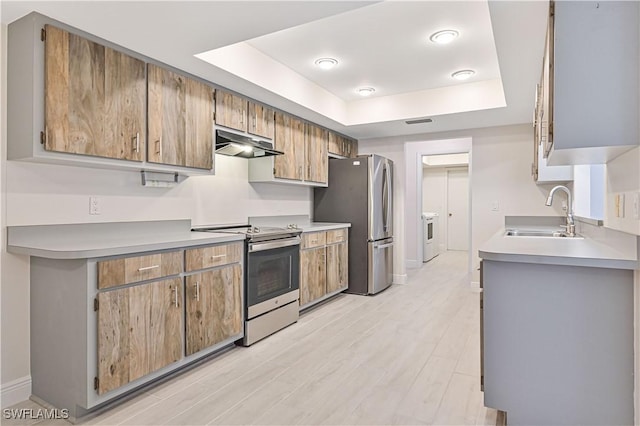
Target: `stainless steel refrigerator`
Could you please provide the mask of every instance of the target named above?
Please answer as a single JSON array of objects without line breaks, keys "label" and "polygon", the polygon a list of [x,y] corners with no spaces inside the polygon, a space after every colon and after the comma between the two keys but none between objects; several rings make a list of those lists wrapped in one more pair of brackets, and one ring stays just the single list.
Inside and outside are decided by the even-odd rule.
[{"label": "stainless steel refrigerator", "polygon": [[352,224],[349,230],[349,284],[347,292],[358,294],[375,294],[391,286],[393,273],[393,216],[392,211],[393,189],[393,161],[375,154],[348,159],[330,159],[328,188],[314,188],[314,222],[348,222]]}]

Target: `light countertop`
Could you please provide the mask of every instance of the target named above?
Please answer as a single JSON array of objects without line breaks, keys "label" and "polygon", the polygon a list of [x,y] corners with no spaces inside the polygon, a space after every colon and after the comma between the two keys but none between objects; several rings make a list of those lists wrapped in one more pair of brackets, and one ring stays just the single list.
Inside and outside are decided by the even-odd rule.
[{"label": "light countertop", "polygon": [[90,224],[51,225],[8,227],[7,252],[54,259],[84,259],[113,256],[176,248],[180,248],[244,240],[244,235],[190,231],[190,220],[176,221],[108,223]]},{"label": "light countertop", "polygon": [[[479,249],[479,257],[488,260],[512,262],[591,267],[619,269],[640,269],[637,250],[614,244],[610,244],[585,236],[581,238],[528,237],[510,236],[505,236],[505,228],[497,233]],[[527,227],[527,229],[541,229],[538,227]]]},{"label": "light countertop", "polygon": [[308,224],[298,225],[299,228],[302,229],[303,233],[310,232],[328,231],[329,230],[342,229],[346,228],[351,227],[351,223],[341,223],[319,222],[312,222]]}]

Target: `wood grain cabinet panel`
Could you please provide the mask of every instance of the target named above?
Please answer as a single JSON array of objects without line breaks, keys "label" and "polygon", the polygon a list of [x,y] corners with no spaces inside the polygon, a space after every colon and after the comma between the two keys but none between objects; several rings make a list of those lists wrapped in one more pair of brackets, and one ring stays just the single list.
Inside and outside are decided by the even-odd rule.
[{"label": "wood grain cabinet panel", "polygon": [[347,227],[343,229],[331,230],[326,232],[326,244],[332,244],[337,243],[346,242],[348,237],[348,232]]},{"label": "wood grain cabinet panel", "polygon": [[243,246],[242,242],[220,245],[186,250],[186,270],[187,272],[239,262],[242,260]]},{"label": "wood grain cabinet panel", "polygon": [[182,355],[183,318],[182,311],[182,279],[176,278],[168,280],[154,282],[131,287],[98,293],[98,394],[102,394],[146,375],[181,359]]},{"label": "wood grain cabinet panel", "polygon": [[328,134],[327,130],[311,124],[307,124],[305,138],[305,155],[306,159],[305,180],[313,182],[323,183],[327,183],[328,179]]},{"label": "wood grain cabinet panel", "polygon": [[244,98],[225,91],[218,90],[215,97],[215,123],[219,125],[238,130],[247,131],[247,100]]},{"label": "wood grain cabinet panel", "polygon": [[348,285],[348,246],[346,242],[345,243],[341,243],[329,245],[326,247],[327,253],[327,293],[331,293],[341,289],[345,289]]},{"label": "wood grain cabinet panel", "polygon": [[144,62],[127,55],[50,25],[45,25],[45,150],[136,161],[142,161],[146,143],[146,106],[145,91],[146,83]]},{"label": "wood grain cabinet panel", "polygon": [[149,63],[148,68],[148,95],[149,145],[146,158],[149,162],[203,169],[213,169],[213,106],[214,88],[196,80]]},{"label": "wood grain cabinet panel", "polygon": [[274,116],[275,112],[274,110],[261,104],[250,101],[248,103],[248,126],[247,131],[252,134],[264,137],[268,139],[274,139],[275,131],[275,120]]},{"label": "wood grain cabinet panel", "polygon": [[317,247],[321,247],[325,245],[327,241],[327,234],[324,230],[319,232],[311,232],[302,234],[301,245],[301,249],[305,249]]},{"label": "wood grain cabinet panel", "polygon": [[186,280],[186,354],[190,355],[241,333],[243,325],[242,318],[243,303],[242,298],[242,268],[240,264],[235,264],[225,267],[188,276]]},{"label": "wood grain cabinet panel", "polygon": [[357,140],[351,139],[343,136],[329,130],[328,135],[328,153],[329,153],[343,157],[352,158],[357,156]]},{"label": "wood grain cabinet panel", "polygon": [[102,289],[147,280],[179,274],[182,270],[183,264],[183,251],[171,251],[173,252],[158,253],[150,255],[129,257],[105,261],[98,262],[98,288]]},{"label": "wood grain cabinet panel", "polygon": [[275,130],[274,149],[284,152],[284,155],[279,155],[274,157],[274,177],[283,179],[302,180],[304,176],[305,150],[305,123],[289,115],[278,112],[276,112],[275,119]]},{"label": "wood grain cabinet panel", "polygon": [[301,250],[300,255],[301,268],[300,269],[300,305],[303,306],[320,298],[326,294],[326,251],[324,245],[323,247],[305,250]]}]

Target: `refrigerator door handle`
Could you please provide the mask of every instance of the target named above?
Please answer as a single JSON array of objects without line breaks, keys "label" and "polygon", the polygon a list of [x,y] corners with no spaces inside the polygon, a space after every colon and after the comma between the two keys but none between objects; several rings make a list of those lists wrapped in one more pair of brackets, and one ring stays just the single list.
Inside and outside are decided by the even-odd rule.
[{"label": "refrigerator door handle", "polygon": [[388,167],[385,163],[383,177],[383,184],[382,204],[383,204],[382,208],[383,212],[384,231],[386,232],[388,228],[389,208],[389,190],[388,171]]},{"label": "refrigerator door handle", "polygon": [[394,242],[390,242],[392,243],[383,244],[383,245],[374,246],[374,249],[382,249],[386,248],[391,247],[394,245]]}]

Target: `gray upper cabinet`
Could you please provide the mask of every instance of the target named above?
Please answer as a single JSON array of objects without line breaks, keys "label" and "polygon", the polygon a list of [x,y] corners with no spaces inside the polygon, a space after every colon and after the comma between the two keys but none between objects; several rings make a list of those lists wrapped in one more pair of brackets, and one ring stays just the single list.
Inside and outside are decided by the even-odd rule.
[{"label": "gray upper cabinet", "polygon": [[551,3],[548,33],[547,56],[548,88],[543,89],[548,98],[543,101],[547,107],[544,132],[549,134],[544,148],[550,165],[603,163],[640,144],[638,118],[640,113],[639,102],[639,13],[640,3],[623,1],[589,2],[560,1]]}]

